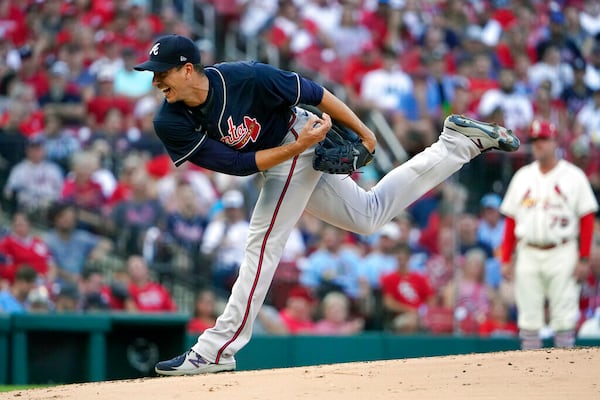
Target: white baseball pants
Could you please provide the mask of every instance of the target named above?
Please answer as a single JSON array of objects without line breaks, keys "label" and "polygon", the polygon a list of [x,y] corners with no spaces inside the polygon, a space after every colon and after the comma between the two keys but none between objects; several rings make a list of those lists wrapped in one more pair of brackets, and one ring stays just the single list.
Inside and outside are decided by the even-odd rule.
[{"label": "white baseball pants", "polygon": [[[239,275],[223,313],[217,320],[215,327],[204,332],[192,349],[210,362],[219,363],[233,362],[233,357],[251,338],[253,322],[266,296],[289,234],[305,210],[328,223],[361,234],[371,234],[431,189],[445,180],[480,153],[476,146],[470,139],[456,132],[444,130],[436,143],[387,174],[369,191],[365,191],[351,179],[341,175],[322,174],[312,168],[313,147],[298,156],[264,172],[265,180],[251,219],[244,260],[239,271]],[[309,117],[308,111],[296,108],[296,117],[285,140],[293,142]]]}]

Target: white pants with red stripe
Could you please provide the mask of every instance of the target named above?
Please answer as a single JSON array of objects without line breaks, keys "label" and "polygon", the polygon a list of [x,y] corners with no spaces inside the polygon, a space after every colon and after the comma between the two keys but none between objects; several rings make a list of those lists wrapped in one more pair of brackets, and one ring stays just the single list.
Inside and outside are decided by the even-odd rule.
[{"label": "white pants with red stripe", "polygon": [[[313,148],[263,173],[265,180],[251,219],[244,260],[239,271],[239,275],[223,313],[217,320],[215,327],[204,332],[193,347],[195,351],[209,361],[217,363],[233,361],[233,357],[250,339],[254,320],[264,301],[288,236],[305,210],[326,222],[346,230],[362,234],[371,234],[431,189],[442,182],[481,152],[469,138],[455,132],[444,130],[436,143],[387,174],[370,191],[365,191],[352,180],[342,175],[322,174],[312,168]],[[309,117],[309,113],[297,108],[295,121],[284,141],[293,141]]]}]

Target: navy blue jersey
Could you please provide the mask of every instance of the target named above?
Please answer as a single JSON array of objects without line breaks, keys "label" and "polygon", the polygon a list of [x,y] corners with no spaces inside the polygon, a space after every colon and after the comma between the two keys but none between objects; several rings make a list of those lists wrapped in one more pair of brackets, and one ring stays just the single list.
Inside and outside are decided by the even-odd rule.
[{"label": "navy blue jersey", "polygon": [[171,103],[164,102],[154,118],[154,126],[157,134],[177,167],[187,160],[208,169],[233,175],[247,175],[258,171],[254,155],[256,151],[278,146],[286,135],[292,119],[292,108],[300,103],[318,105],[323,98],[323,87],[292,72],[284,71],[265,64],[254,62],[233,62],[218,64],[204,69],[209,82],[209,90],[206,103],[198,107],[188,107],[182,102]]}]

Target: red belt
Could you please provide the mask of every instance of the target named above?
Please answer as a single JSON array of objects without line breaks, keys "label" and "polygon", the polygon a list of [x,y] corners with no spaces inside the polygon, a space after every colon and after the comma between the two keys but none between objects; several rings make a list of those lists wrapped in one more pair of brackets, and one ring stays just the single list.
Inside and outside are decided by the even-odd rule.
[{"label": "red belt", "polygon": [[542,244],[530,243],[526,243],[527,246],[532,247],[536,249],[543,250],[547,250],[552,249],[558,246],[563,245],[569,242],[571,240],[567,239],[564,239],[558,243]]}]

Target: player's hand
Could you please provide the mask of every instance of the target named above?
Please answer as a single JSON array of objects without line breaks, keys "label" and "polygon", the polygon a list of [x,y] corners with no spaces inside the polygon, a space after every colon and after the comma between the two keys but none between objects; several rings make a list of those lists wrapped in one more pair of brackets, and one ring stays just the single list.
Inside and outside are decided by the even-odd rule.
[{"label": "player's hand", "polygon": [[305,149],[306,149],[325,139],[327,132],[331,129],[332,123],[330,116],[323,112],[321,119],[316,115],[311,116],[308,121],[302,129],[297,140],[297,144],[301,145]]},{"label": "player's hand", "polygon": [[512,281],[514,277],[514,267],[513,263],[503,263],[501,266],[501,273],[503,278],[507,281]]},{"label": "player's hand", "polygon": [[590,272],[590,268],[589,261],[585,261],[579,260],[573,272],[573,275],[575,279],[578,283],[581,283],[585,281],[588,276]]}]

